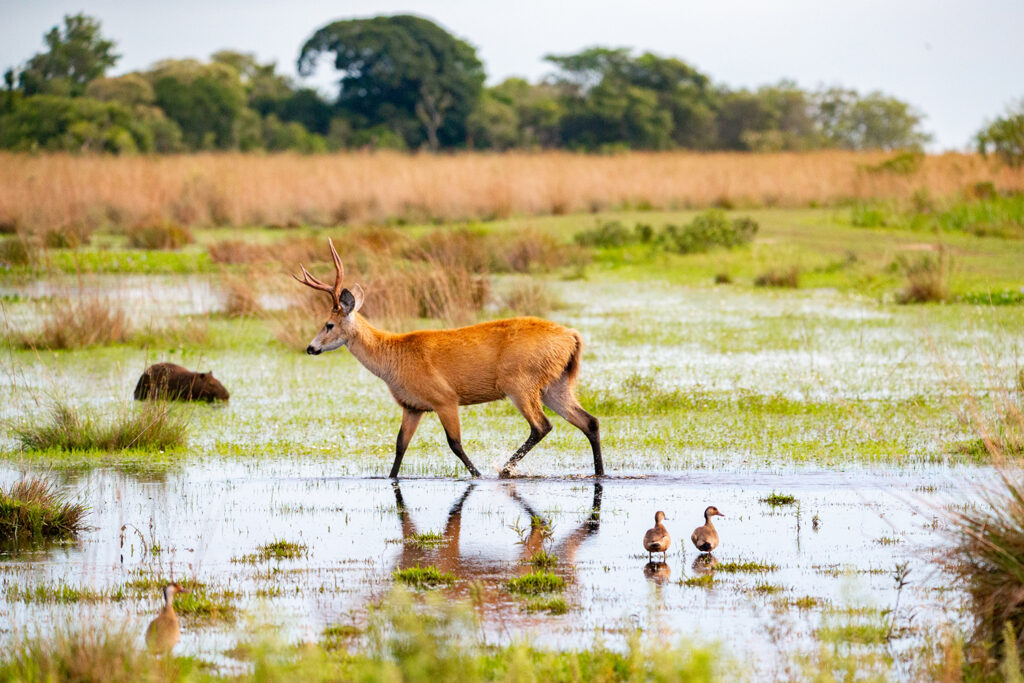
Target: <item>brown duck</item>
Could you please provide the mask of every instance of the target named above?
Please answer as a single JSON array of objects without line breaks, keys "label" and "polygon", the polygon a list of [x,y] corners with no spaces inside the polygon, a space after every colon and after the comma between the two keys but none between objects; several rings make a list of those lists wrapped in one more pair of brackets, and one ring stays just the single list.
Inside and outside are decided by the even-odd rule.
[{"label": "brown duck", "polygon": [[145,639],[150,652],[157,654],[169,653],[180,639],[180,623],[173,606],[174,596],[179,593],[190,593],[178,583],[170,583],[163,588],[164,606],[160,613],[148,626]]},{"label": "brown duck", "polygon": [[714,506],[708,506],[704,512],[705,524],[696,528],[691,536],[691,540],[698,550],[705,552],[709,552],[715,549],[719,542],[719,537],[717,532],[711,521],[711,517],[716,516],[726,517]]},{"label": "brown duck", "polygon": [[667,558],[667,550],[671,542],[671,538],[663,523],[666,518],[663,511],[658,511],[655,516],[655,526],[647,531],[644,536],[643,541],[644,549],[649,551],[649,561],[655,552],[659,552],[663,553],[663,558]]}]

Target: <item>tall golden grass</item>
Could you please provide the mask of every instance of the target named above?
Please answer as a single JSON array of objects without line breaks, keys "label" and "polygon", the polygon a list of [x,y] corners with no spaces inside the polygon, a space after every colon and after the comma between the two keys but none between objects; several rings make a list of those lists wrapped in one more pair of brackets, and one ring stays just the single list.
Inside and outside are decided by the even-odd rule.
[{"label": "tall golden grass", "polygon": [[363,152],[319,156],[218,154],[136,157],[0,154],[0,224],[34,230],[110,224],[129,226],[164,221],[185,225],[273,225],[362,223],[396,219],[412,220],[494,218],[517,214],[558,214],[628,205],[658,208],[725,206],[803,206],[866,198],[907,198],[923,188],[936,197],[950,196],[978,182],[991,182],[1001,191],[1024,191],[1024,171],[999,167],[976,155],[952,153],[925,157],[919,168],[909,174],[867,172],[891,156],[887,153],[825,152],[760,154],[667,152],[597,156],[558,152],[440,155]]}]

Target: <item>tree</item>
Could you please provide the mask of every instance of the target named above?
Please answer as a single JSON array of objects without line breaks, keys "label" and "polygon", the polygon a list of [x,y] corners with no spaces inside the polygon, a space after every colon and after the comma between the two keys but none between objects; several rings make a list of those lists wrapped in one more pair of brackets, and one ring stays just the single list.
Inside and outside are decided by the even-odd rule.
[{"label": "tree", "polygon": [[545,58],[558,67],[553,81],[560,87],[567,112],[563,127],[563,135],[567,143],[589,148],[616,143],[643,148],[665,148],[679,146],[707,148],[714,144],[714,93],[710,87],[710,79],[681,60],[646,53],[636,58],[626,48],[593,47],[571,55],[550,55]]},{"label": "tree", "polygon": [[923,115],[907,103],[876,91],[862,96],[857,91],[831,87],[814,95],[814,117],[826,141],[834,146],[850,149],[892,149],[921,146],[930,140],[931,136],[921,130]]},{"label": "tree", "polygon": [[432,149],[463,144],[466,139],[467,121],[480,95],[484,79],[484,71],[473,47],[426,19],[409,15],[399,15],[335,22],[320,29],[303,45],[298,62],[299,72],[304,75],[312,74],[320,55],[333,53],[335,67],[340,73],[337,107],[347,114],[357,128],[389,128],[402,136],[410,147],[426,145]]},{"label": "tree", "polygon": [[81,95],[90,81],[104,75],[107,69],[113,67],[119,58],[113,51],[115,43],[102,37],[98,21],[84,14],[65,15],[63,31],[55,25],[43,38],[48,49],[31,57],[19,75],[19,84],[22,91],[27,94],[47,93],[74,96]]},{"label": "tree", "polygon": [[232,149],[238,146],[237,126],[246,106],[245,91],[238,72],[232,67],[222,63],[203,64],[195,60],[165,60],[157,63],[147,75],[154,89],[157,105],[180,126],[186,145],[193,149]]},{"label": "tree", "polygon": [[138,121],[129,108],[116,102],[102,102],[86,97],[74,98],[52,95],[36,95],[25,97],[17,103],[13,111],[0,117],[0,147],[22,151],[53,150],[127,153],[152,150],[152,133],[143,122]]},{"label": "tree", "polygon": [[976,137],[977,146],[980,154],[987,156],[991,150],[1003,163],[1015,168],[1020,168],[1024,164],[1024,98],[1015,105],[1008,107],[1004,116],[997,118],[980,131]]}]

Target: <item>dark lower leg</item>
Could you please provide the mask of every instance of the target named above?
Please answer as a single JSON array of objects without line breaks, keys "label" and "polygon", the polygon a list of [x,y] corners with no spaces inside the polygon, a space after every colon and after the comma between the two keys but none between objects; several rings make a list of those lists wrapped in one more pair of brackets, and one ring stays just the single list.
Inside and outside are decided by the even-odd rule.
[{"label": "dark lower leg", "polygon": [[479,477],[480,473],[470,460],[468,458],[464,452],[460,441],[454,439],[449,436],[447,438],[449,447],[466,467],[472,476]]},{"label": "dark lower leg", "polygon": [[595,476],[604,476],[604,469],[601,451],[598,420],[593,416],[588,414],[588,418],[587,427],[584,431],[591,445],[593,453]]},{"label": "dark lower leg", "polygon": [[396,443],[396,453],[389,477],[394,479],[398,477],[399,472],[406,448],[406,444],[407,442],[404,437],[404,429],[400,429]]},{"label": "dark lower leg", "polygon": [[540,428],[531,425],[531,432],[527,439],[511,457],[502,469],[501,476],[506,477],[510,476],[512,470],[516,465],[535,445],[541,441],[551,428],[550,424],[545,419],[545,424]]}]

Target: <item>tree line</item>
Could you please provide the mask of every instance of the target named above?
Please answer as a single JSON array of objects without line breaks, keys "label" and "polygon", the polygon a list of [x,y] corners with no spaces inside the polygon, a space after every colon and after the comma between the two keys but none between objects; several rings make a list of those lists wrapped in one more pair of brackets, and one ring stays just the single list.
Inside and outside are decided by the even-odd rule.
[{"label": "tree line", "polygon": [[405,15],[338,21],[319,28],[299,49],[298,73],[310,76],[328,57],[337,73],[338,95],[329,99],[247,53],[223,50],[204,60],[166,59],[143,71],[107,76],[119,59],[114,42],[103,36],[97,19],[77,13],[44,35],[45,50],[5,73],[6,90],[0,98],[0,147],[8,149],[167,153],[202,150],[293,150],[311,152],[356,148],[505,150],[561,148],[588,151],[684,149],[762,151],[823,149],[890,149],[920,146],[930,139],[922,127],[923,114],[905,102],[878,92],[864,93],[837,87],[808,91],[787,80],[753,90],[728,88],[680,59],[618,48],[593,47],[574,54],[546,56],[553,74],[537,83],[513,77],[488,88],[484,68],[472,46],[425,18]]}]

